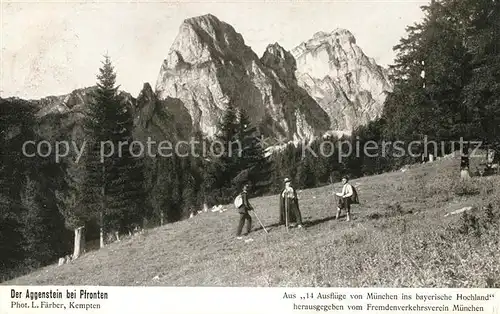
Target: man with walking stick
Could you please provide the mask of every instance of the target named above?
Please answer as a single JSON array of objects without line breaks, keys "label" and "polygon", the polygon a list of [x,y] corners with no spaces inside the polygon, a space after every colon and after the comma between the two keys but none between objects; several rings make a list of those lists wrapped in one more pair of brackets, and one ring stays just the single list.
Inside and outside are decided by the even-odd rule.
[{"label": "man with walking stick", "polygon": [[280,225],[285,224],[287,232],[290,226],[291,228],[290,223],[296,223],[297,228],[302,228],[302,220],[301,213],[299,207],[297,194],[295,189],[291,185],[291,180],[287,178],[284,180],[285,186],[284,190],[280,194]]},{"label": "man with walking stick", "polygon": [[247,231],[246,235],[250,234],[252,227],[252,218],[248,212],[253,210],[253,209],[248,200],[248,184],[245,184],[242,191],[240,195],[238,195],[235,201],[235,206],[237,206],[240,216],[239,223],[237,229],[237,239],[242,239],[241,233],[246,221],[247,223]]},{"label": "man with walking stick", "polygon": [[240,216],[239,223],[237,229],[237,239],[242,239],[241,233],[244,226],[245,222],[247,222],[247,231],[246,236],[251,232],[252,224],[252,217],[248,212],[253,211],[257,219],[265,232],[268,233],[268,232],[264,226],[255,212],[253,206],[249,203],[248,198],[248,193],[249,185],[245,184],[241,193],[236,197],[235,201],[235,205],[238,209]]}]

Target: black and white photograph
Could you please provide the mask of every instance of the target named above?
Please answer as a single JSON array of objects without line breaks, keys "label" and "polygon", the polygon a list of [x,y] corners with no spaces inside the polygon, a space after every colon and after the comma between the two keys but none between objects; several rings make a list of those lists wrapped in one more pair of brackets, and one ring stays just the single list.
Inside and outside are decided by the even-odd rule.
[{"label": "black and white photograph", "polygon": [[[338,1],[199,1],[1,1],[0,151],[0,286],[177,287],[442,288],[491,289],[491,294],[483,293],[462,298],[467,301],[496,301],[493,292],[500,284],[500,0]],[[494,313],[479,304],[457,305],[445,311]],[[108,296],[91,288],[77,292],[85,298]],[[259,310],[258,300],[252,299],[237,306]],[[295,311],[312,313],[320,309],[294,304]],[[392,299],[391,295],[374,293],[371,299]],[[22,306],[9,300],[9,311]],[[360,312],[384,310],[369,306]]]}]

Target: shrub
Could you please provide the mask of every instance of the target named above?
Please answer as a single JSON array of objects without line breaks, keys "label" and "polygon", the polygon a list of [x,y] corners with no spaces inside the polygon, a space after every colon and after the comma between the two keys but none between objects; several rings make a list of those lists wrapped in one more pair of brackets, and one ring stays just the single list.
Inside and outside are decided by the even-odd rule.
[{"label": "shrub", "polygon": [[479,238],[481,234],[481,230],[478,218],[474,212],[470,213],[466,211],[462,213],[460,220],[459,226],[457,231],[461,234],[464,235],[471,235],[471,234]]},{"label": "shrub", "polygon": [[482,214],[480,218],[480,222],[482,226],[484,226],[487,230],[487,228],[497,226],[499,222],[500,218],[499,215],[499,211],[494,209],[492,204],[489,204],[483,208]]},{"label": "shrub", "polygon": [[405,210],[399,202],[395,202],[386,206],[386,207],[383,213],[374,212],[367,215],[367,218],[371,220],[377,220],[383,218],[400,217],[408,214],[412,214],[414,210]]},{"label": "shrub", "polygon": [[349,233],[344,233],[342,236],[342,240],[344,241],[346,245],[351,245],[364,242],[365,240],[365,235],[364,233],[352,232],[347,232]]},{"label": "shrub", "polygon": [[483,198],[487,197],[495,192],[495,188],[493,184],[493,182],[484,180],[482,181],[480,181],[480,193]]},{"label": "shrub", "polygon": [[458,196],[473,196],[478,195],[481,193],[480,188],[475,180],[467,180],[465,181],[458,181],[458,182],[454,184],[453,189],[454,194]]}]

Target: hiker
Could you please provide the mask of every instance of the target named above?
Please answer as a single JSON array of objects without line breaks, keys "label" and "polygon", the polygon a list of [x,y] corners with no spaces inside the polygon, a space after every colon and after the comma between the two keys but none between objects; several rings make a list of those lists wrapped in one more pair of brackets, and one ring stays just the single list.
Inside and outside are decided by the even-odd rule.
[{"label": "hiker", "polygon": [[343,176],[342,181],[343,185],[342,190],[340,193],[335,193],[338,198],[337,213],[335,219],[338,220],[342,209],[346,210],[347,214],[347,218],[346,221],[350,221],[350,213],[352,201],[352,198],[354,194],[354,189],[352,185],[348,182],[349,180],[347,176]]},{"label": "hiker", "polygon": [[240,213],[240,218],[239,223],[237,229],[237,239],[242,239],[241,233],[245,223],[247,220],[247,231],[246,235],[247,235],[251,232],[252,224],[252,219],[249,213],[249,211],[253,210],[253,208],[250,204],[248,200],[248,188],[250,187],[246,183],[243,187],[241,194],[240,194],[242,198],[242,202],[241,206],[238,207],[239,215]]},{"label": "hiker", "polygon": [[[297,228],[302,228],[302,220],[301,213],[299,207],[297,194],[295,189],[291,185],[291,180],[287,178],[284,180],[285,186],[284,190],[280,194],[280,216],[279,225],[285,224],[296,223]],[[285,214],[285,208],[289,209]],[[285,221],[288,215],[288,220],[286,223]]]}]

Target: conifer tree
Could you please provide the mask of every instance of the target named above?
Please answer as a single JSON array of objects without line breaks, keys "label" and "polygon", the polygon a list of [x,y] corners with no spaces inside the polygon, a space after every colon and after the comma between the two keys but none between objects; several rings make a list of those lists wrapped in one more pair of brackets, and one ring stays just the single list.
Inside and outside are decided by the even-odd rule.
[{"label": "conifer tree", "polygon": [[205,191],[210,191],[207,197],[212,206],[216,203],[229,203],[238,189],[232,183],[234,176],[238,169],[238,163],[240,148],[240,144],[237,140],[238,128],[237,114],[236,110],[231,103],[229,103],[217,127],[218,132],[214,139],[216,144],[214,147],[221,148],[217,151],[214,150],[215,156],[208,156],[208,163],[207,172],[205,178]]},{"label": "conifer tree", "polygon": [[145,204],[145,195],[143,183],[143,170],[141,161],[132,156],[130,147],[133,122],[130,110],[118,94],[118,86],[115,86],[116,76],[110,58],[106,56],[102,66],[99,70],[98,81],[93,101],[89,106],[85,122],[88,152],[85,159],[86,171],[83,186],[83,198],[88,210],[94,214],[101,229],[100,245],[104,247],[104,233],[110,231],[119,232],[125,229],[142,218]]},{"label": "conifer tree", "polygon": [[64,217],[66,228],[74,232],[73,252],[72,256],[74,260],[80,256],[85,248],[85,240],[84,236],[85,232],[85,223],[93,217],[84,210],[85,206],[82,202],[82,183],[84,172],[84,168],[83,164],[74,162],[72,159],[68,159],[66,166],[66,170],[63,178],[64,182],[60,190],[56,191],[57,203],[59,210]]},{"label": "conifer tree", "polygon": [[242,178],[241,183],[244,181],[250,183],[251,187],[251,193],[254,195],[261,195],[267,191],[271,184],[272,161],[265,154],[265,148],[263,144],[263,137],[256,127],[252,125],[248,116],[245,110],[240,109],[238,115],[238,125],[239,125],[237,138],[241,149],[239,153],[239,157],[237,161],[237,172]]},{"label": "conifer tree", "polygon": [[301,161],[298,166],[298,170],[296,176],[297,176],[295,182],[297,182],[297,187],[301,189],[311,188],[315,186],[317,182],[315,177],[313,168],[311,164],[311,158],[310,154],[307,154]]},{"label": "conifer tree", "polygon": [[464,21],[457,17],[457,8],[444,1],[433,1],[427,6],[423,7],[425,14],[424,20],[407,29],[408,34],[395,48],[397,55],[392,71],[392,76],[395,86],[393,91],[386,99],[383,117],[386,124],[385,135],[398,140],[423,140],[426,136],[428,140],[443,141],[457,141],[462,137],[469,140],[473,131],[470,107],[464,105],[462,91],[467,84],[470,77],[470,56],[464,44],[464,39],[461,29]]},{"label": "conifer tree", "polygon": [[[23,210],[21,204],[19,192],[22,183],[20,179],[24,177],[24,169],[26,159],[22,158],[20,144],[24,139],[20,137],[24,128],[22,125],[23,122],[29,123],[31,115],[30,109],[24,104],[16,101],[10,102],[0,98],[0,144],[2,148],[0,155],[0,254],[2,257],[0,260],[0,273],[7,275],[11,271],[18,265],[22,263],[24,258],[24,253],[21,248],[22,236],[19,231],[21,227],[20,217]],[[17,130],[20,130],[19,135]]]},{"label": "conifer tree", "polygon": [[495,0],[484,0],[476,1],[466,0],[464,1],[448,1],[450,6],[453,5],[460,14],[460,19],[466,22],[462,22],[466,48],[472,56],[471,65],[471,76],[467,86],[463,89],[464,105],[468,108],[473,120],[477,139],[491,145],[499,154],[500,148],[500,85],[498,79],[500,75],[500,3]]},{"label": "conifer tree", "polygon": [[[65,240],[63,232],[62,220],[56,208],[54,190],[57,183],[58,167],[50,160],[24,154],[23,148],[26,141],[38,141],[43,140],[35,132],[36,120],[34,115],[36,108],[29,103],[18,99],[12,100],[0,100],[0,142],[2,149],[0,156],[0,228],[3,235],[0,239],[0,251],[5,258],[0,266],[4,274],[15,268],[44,266],[51,262],[55,256],[65,250]],[[34,153],[29,148],[26,153]]]},{"label": "conifer tree", "polygon": [[41,204],[39,197],[41,193],[39,183],[27,176],[25,180],[25,184],[20,196],[21,202],[23,209],[21,216],[21,226],[20,231],[23,236],[23,240],[22,248],[26,255],[25,265],[29,267],[38,267],[49,261],[51,257],[51,248],[49,244],[45,239],[47,235],[46,217],[48,209]]}]

